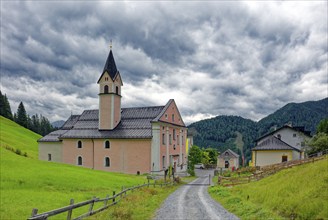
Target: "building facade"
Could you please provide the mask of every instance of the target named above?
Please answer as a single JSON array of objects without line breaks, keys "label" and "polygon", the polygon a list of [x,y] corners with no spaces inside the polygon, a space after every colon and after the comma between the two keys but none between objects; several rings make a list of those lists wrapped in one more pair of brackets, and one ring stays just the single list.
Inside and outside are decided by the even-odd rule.
[{"label": "building facade", "polygon": [[170,166],[174,168],[176,172],[184,172],[187,168],[187,130],[177,106],[173,99],[169,100],[165,105],[161,106],[126,108],[121,108],[121,90],[123,86],[123,82],[119,71],[117,70],[112,50],[110,50],[104,69],[98,81],[99,91],[99,109],[93,110],[86,110],[80,115],[72,115],[59,130],[50,133],[39,140],[39,159],[81,166],[93,169],[115,172],[120,172],[134,174],[150,173],[161,174]]},{"label": "building facade", "polygon": [[257,144],[252,150],[252,159],[251,166],[262,166],[274,164],[292,160],[303,159],[304,157],[304,152],[306,148],[306,142],[310,137],[310,133],[304,130],[304,127],[293,127],[289,125],[286,125],[268,134],[263,136],[257,140]]},{"label": "building facade", "polygon": [[217,168],[223,168],[221,169],[231,170],[238,169],[239,167],[239,155],[232,151],[233,150],[228,149],[218,156],[217,163]]}]

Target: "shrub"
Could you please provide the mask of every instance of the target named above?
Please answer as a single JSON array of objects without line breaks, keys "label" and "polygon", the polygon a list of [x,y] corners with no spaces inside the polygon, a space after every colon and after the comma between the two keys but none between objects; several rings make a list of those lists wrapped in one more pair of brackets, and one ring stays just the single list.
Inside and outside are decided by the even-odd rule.
[{"label": "shrub", "polygon": [[22,155],[22,153],[20,149],[16,149],[15,153],[18,155]]}]

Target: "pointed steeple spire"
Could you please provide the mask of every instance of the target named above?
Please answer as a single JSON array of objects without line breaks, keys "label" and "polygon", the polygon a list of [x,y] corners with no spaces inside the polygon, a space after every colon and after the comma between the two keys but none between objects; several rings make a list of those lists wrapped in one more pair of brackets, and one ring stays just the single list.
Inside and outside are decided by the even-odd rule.
[{"label": "pointed steeple spire", "polygon": [[115,61],[113,55],[111,48],[110,51],[104,67],[103,73],[107,71],[112,79],[114,79],[115,76],[118,71],[116,67]]}]

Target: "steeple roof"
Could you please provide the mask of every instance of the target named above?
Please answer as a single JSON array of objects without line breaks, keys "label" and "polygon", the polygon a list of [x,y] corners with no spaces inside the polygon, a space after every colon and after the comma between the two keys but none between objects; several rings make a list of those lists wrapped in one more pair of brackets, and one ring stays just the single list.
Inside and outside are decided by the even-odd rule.
[{"label": "steeple roof", "polygon": [[113,79],[115,76],[117,72],[117,70],[115,62],[113,55],[112,50],[110,50],[108,57],[106,61],[106,64],[105,64],[103,72],[107,71],[111,77]]},{"label": "steeple roof", "polygon": [[107,72],[110,76],[112,79],[113,81],[115,77],[118,72],[115,62],[114,57],[111,49],[110,51],[106,61],[102,74],[99,79],[98,81],[99,83],[99,81],[102,77],[105,72]]}]

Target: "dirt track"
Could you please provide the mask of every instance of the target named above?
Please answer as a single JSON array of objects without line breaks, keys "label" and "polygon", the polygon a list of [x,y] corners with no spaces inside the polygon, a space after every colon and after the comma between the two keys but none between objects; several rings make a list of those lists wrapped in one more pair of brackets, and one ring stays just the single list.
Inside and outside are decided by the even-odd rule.
[{"label": "dirt track", "polygon": [[209,180],[209,174],[213,175],[213,170],[197,170],[196,174],[198,178],[189,184],[182,186],[168,197],[157,212],[154,220],[167,219],[180,219],[187,220],[192,219],[209,220],[217,220],[238,219],[236,216],[230,213],[226,210],[218,203],[212,199],[209,195],[207,191]]}]

